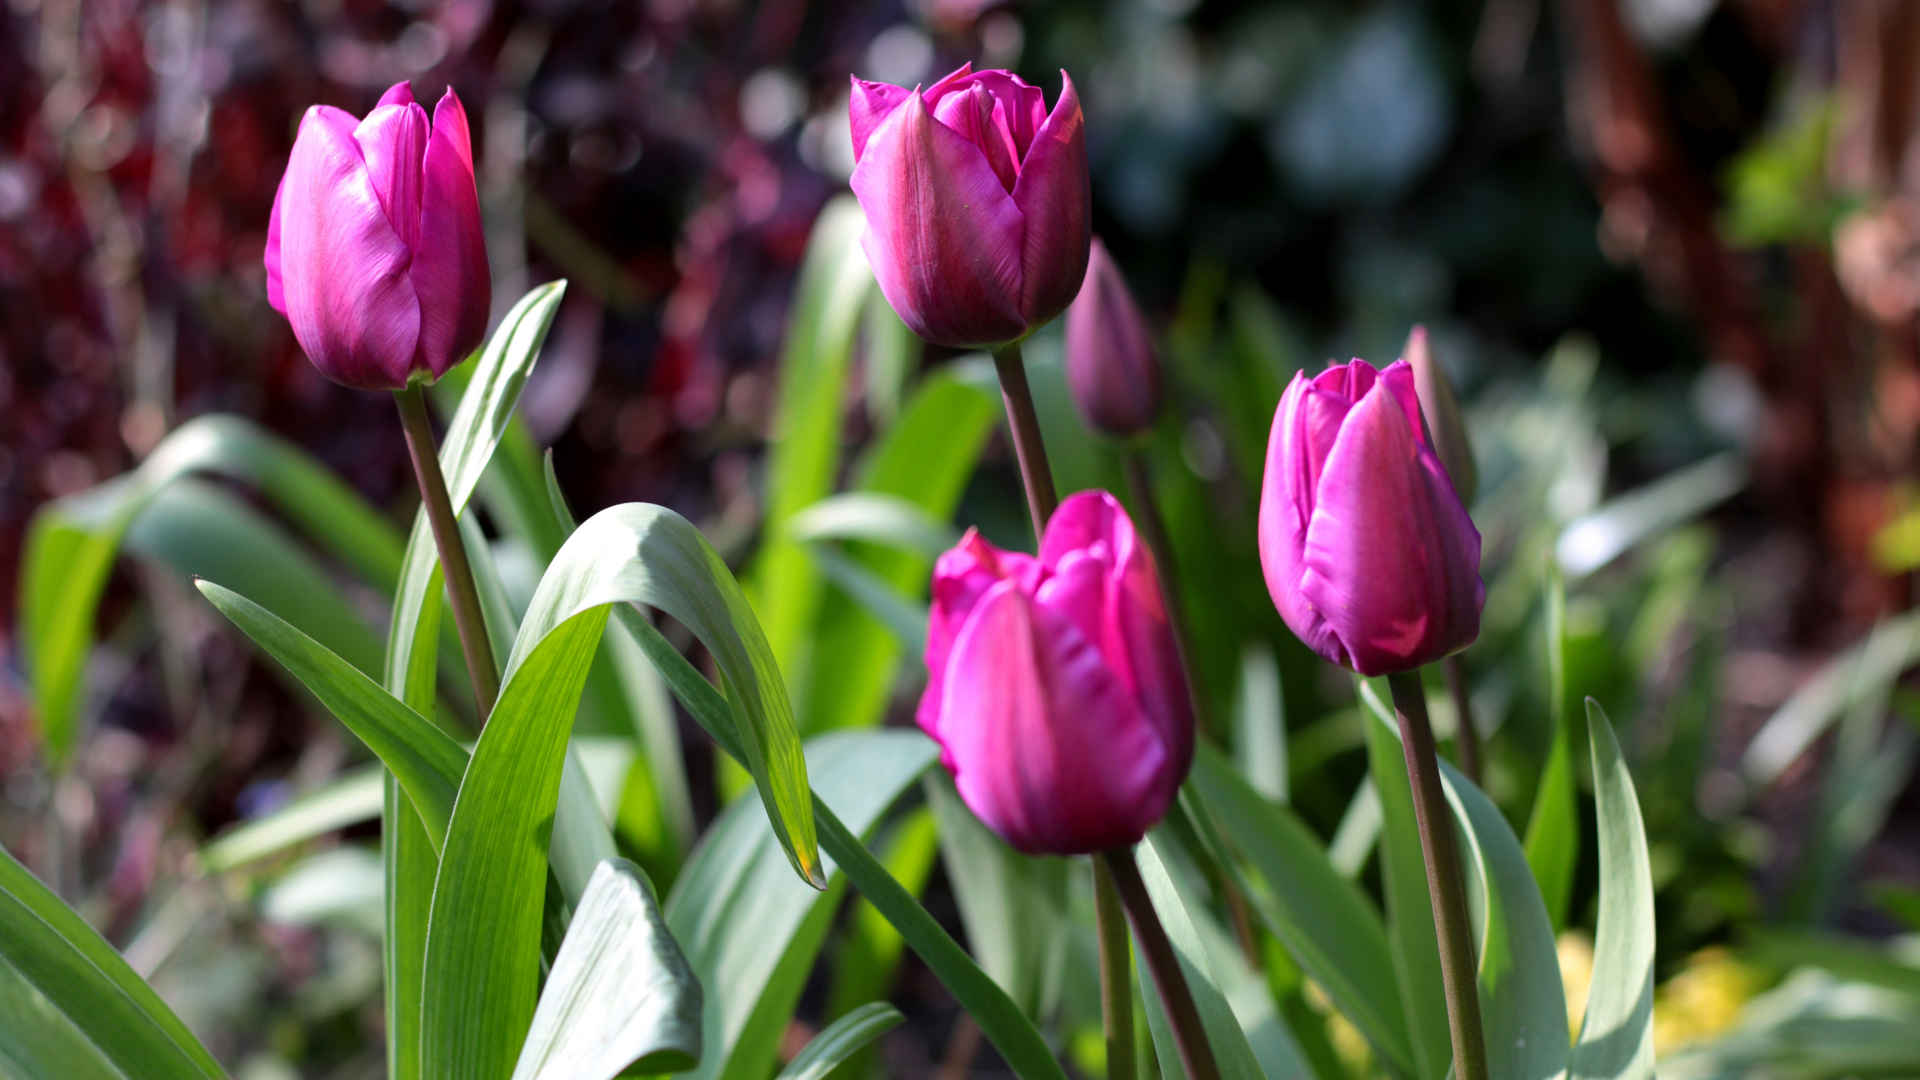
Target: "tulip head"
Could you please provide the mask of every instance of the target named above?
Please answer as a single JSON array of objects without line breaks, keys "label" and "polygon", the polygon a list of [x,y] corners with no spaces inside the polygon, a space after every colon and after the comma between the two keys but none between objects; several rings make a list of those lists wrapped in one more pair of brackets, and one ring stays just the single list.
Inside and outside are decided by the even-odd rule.
[{"label": "tulip head", "polygon": [[466,356],[484,338],[491,299],[490,280],[476,191],[468,125],[460,99],[448,88],[430,120],[404,81],[390,88],[364,120],[331,106],[312,106],[303,118],[273,206],[264,258],[270,303],[287,317],[304,351],[321,372],[337,382],[364,389],[398,390],[416,379],[435,379]]},{"label": "tulip head", "polygon": [[863,245],[883,294],[905,323],[929,343],[956,346],[996,345],[1019,339],[1066,308],[1083,282],[1089,247],[1090,196],[1082,112],[1073,84],[1063,71],[1061,96],[1049,112],[1041,90],[1002,70],[975,72],[967,64],[924,91],[853,79],[849,123],[856,163],[850,183],[868,218]]},{"label": "tulip head", "polygon": [[1136,843],[1162,817],[1191,764],[1194,734],[1187,684],[1151,557],[1116,499],[1104,492],[1082,492],[1065,499],[1048,523],[1038,557],[996,549],[973,531],[936,562],[926,658],[930,678],[916,715],[920,726],[942,746],[942,758],[967,806],[1014,847],[1031,854],[1080,854]]},{"label": "tulip head", "polygon": [[1417,391],[1430,440],[1463,503],[1471,505],[1477,488],[1477,473],[1458,400],[1446,375],[1433,356],[1426,329],[1416,325],[1411,332],[1401,356],[1413,369]]},{"label": "tulip head", "polygon": [[1259,547],[1264,575],[1273,601],[1289,627],[1321,656],[1368,676],[1413,669],[1470,644],[1477,635],[1485,591],[1479,576],[1481,539],[1423,431],[1412,368],[1403,360],[1381,371],[1358,359],[1313,377],[1297,373],[1279,403],[1270,437],[1259,516]]},{"label": "tulip head", "polygon": [[1092,242],[1085,279],[1065,318],[1067,380],[1077,407],[1092,427],[1114,437],[1126,437],[1151,427],[1160,404],[1160,373],[1149,330],[1117,266],[1097,236]]}]

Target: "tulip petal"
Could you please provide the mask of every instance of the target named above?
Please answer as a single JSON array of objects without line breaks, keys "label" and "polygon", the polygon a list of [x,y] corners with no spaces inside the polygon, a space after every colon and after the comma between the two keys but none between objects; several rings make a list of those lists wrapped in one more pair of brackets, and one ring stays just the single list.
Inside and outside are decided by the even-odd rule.
[{"label": "tulip petal", "polygon": [[1316,383],[1303,372],[1295,374],[1277,407],[1268,445],[1258,517],[1258,550],[1270,597],[1289,628],[1317,653],[1343,663],[1345,655],[1319,611],[1304,599],[1299,589],[1306,532],[1313,508],[1309,461],[1315,440],[1328,447],[1338,432],[1338,417],[1322,430],[1307,414],[1307,397],[1315,395],[1334,405],[1342,400],[1317,391]]},{"label": "tulip petal", "polygon": [[1160,373],[1146,323],[1111,255],[1098,237],[1093,237],[1085,280],[1065,316],[1067,378],[1075,401],[1092,426],[1111,435],[1131,435],[1151,426],[1160,403]]},{"label": "tulip petal", "polygon": [[1398,399],[1390,393],[1369,393],[1353,407],[1327,457],[1305,538],[1298,595],[1318,612],[1352,668],[1367,676],[1408,669],[1445,655],[1477,635],[1479,598],[1484,594],[1478,582],[1479,537],[1432,454],[1419,443]]},{"label": "tulip petal", "polygon": [[1043,91],[1007,71],[990,70],[977,73],[973,79],[974,84],[984,88],[993,95],[1003,112],[1006,127],[1014,142],[1017,159],[1024,159],[1048,114]]},{"label": "tulip petal", "polygon": [[1012,582],[1002,582],[984,595],[955,643],[943,692],[943,742],[953,763],[956,786],[968,806],[1015,847],[1029,853],[1073,854],[1135,843],[1164,812],[1181,777],[1166,770],[1167,751],[1159,737],[1109,671],[1097,648],[1065,617],[1031,605]]},{"label": "tulip petal", "polygon": [[419,304],[407,275],[412,255],[387,218],[354,135],[355,118],[340,110],[316,105],[303,118],[280,192],[280,274],[287,317],[309,358],[329,377],[348,385],[372,389],[391,389],[405,384],[419,334]]},{"label": "tulip petal", "polygon": [[925,657],[929,680],[915,717],[920,727],[930,736],[939,739],[938,718],[942,683],[953,640],[982,596],[1000,580],[1011,579],[1030,589],[1040,576],[1041,568],[1033,557],[1017,552],[1002,552],[985,541],[975,529],[969,529],[957,546],[943,553],[936,561],[933,574]]},{"label": "tulip petal", "polygon": [[1070,77],[1062,70],[1062,92],[1023,159],[1012,199],[1027,224],[1020,254],[1020,311],[1027,325],[1036,325],[1055,317],[1069,305],[1085,277],[1090,242],[1090,195],[1082,109]]},{"label": "tulip petal", "polygon": [[419,223],[421,242],[416,248],[410,276],[421,306],[419,353],[436,378],[466,357],[484,338],[491,301],[490,276],[474,177],[469,130],[463,106],[450,88],[436,105],[430,139],[425,150],[422,177],[423,194]]},{"label": "tulip petal", "polygon": [[412,92],[409,80],[402,80],[389,87],[378,101],[375,107],[393,105],[406,105],[415,103],[415,98]]},{"label": "tulip petal", "polygon": [[849,102],[849,124],[856,165],[860,161],[872,133],[900,103],[913,94],[910,89],[886,83],[865,81],[854,76]]},{"label": "tulip petal", "polygon": [[1428,441],[1425,435],[1415,372],[1406,360],[1397,360],[1379,373],[1379,384],[1387,390],[1406,416],[1412,433],[1417,442],[1426,445]]},{"label": "tulip petal", "polygon": [[[936,344],[963,346],[1001,343],[1019,337],[1029,326],[1020,309],[1022,250],[1026,232],[1022,214],[979,149],[934,119],[918,94],[909,96],[874,132],[850,182],[867,214],[868,227],[862,242],[882,291],[899,316],[921,337]],[[1084,170],[1078,180],[1084,192]]]},{"label": "tulip petal", "polygon": [[431,127],[426,111],[413,101],[404,104],[382,105],[369,112],[353,134],[359,144],[372,185],[392,227],[411,251],[420,249],[420,210],[422,203],[422,167]]},{"label": "tulip petal", "polygon": [[960,92],[946,95],[934,107],[934,118],[981,150],[1005,189],[1011,192],[1018,177],[1018,160],[1011,134],[1005,127],[1004,120],[996,124],[996,101],[985,89],[975,85]]},{"label": "tulip petal", "polygon": [[281,264],[281,213],[286,182],[284,173],[277,186],[271,211],[263,257],[266,275],[266,285],[269,302],[273,309],[284,315],[286,311]]}]

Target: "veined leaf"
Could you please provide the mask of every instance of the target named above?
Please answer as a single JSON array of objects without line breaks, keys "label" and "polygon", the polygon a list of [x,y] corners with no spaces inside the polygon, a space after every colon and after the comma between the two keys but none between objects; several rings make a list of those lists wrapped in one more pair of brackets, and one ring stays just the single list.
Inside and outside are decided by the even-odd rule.
[{"label": "veined leaf", "polygon": [[157,1080],[218,1078],[225,1074],[189,1029],[124,960],[117,951],[9,854],[0,850],[0,959],[129,1077]]},{"label": "veined leaf", "polygon": [[513,1075],[516,1080],[609,1080],[631,1067],[650,1072],[677,1072],[693,1067],[701,1055],[702,988],[670,932],[649,883],[639,868],[621,858],[602,862],[592,876],[554,962]]},{"label": "veined leaf", "polygon": [[1412,1064],[1412,1050],[1387,937],[1371,900],[1333,866],[1316,838],[1288,809],[1262,799],[1217,751],[1203,745],[1197,749],[1192,785],[1229,846],[1243,855],[1257,872],[1248,882],[1247,897],[1264,924],[1384,1057],[1402,1069]]},{"label": "veined leaf", "polygon": [[0,1074],[31,1080],[54,1078],[61,1080],[127,1080],[127,1075],[115,1067],[102,1049],[95,1045],[80,1028],[10,965],[0,962]]},{"label": "veined leaf", "polygon": [[903,1015],[886,1002],[871,1002],[846,1013],[813,1038],[779,1075],[777,1080],[825,1080],[841,1064],[886,1032],[904,1021]]},{"label": "veined leaf", "polygon": [[1600,865],[1600,896],[1591,987],[1579,1039],[1571,1054],[1571,1075],[1576,1078],[1604,1078],[1608,1080],[1651,1080],[1654,1074],[1653,1015],[1655,928],[1654,895],[1646,837],[1634,787],[1607,717],[1595,700],[1586,700],[1594,777]]},{"label": "veined leaf", "polygon": [[627,503],[601,512],[576,530],[547,569],[526,613],[504,676],[500,698],[473,752],[448,828],[429,924],[422,1022],[422,1067],[428,1075],[489,1076],[508,1070],[532,1016],[548,840],[574,713],[610,607],[630,603],[656,607],[689,627],[714,656],[728,690],[732,726],[762,795],[761,801],[793,866],[807,882],[824,887],[802,755],[784,690],[752,611],[718,555],[692,525],[666,508]]},{"label": "veined leaf", "polygon": [[1564,925],[1571,900],[1573,877],[1577,863],[1580,833],[1576,810],[1572,726],[1566,713],[1566,657],[1565,588],[1556,569],[1548,572],[1546,619],[1552,740],[1526,830],[1525,851],[1555,929]]}]

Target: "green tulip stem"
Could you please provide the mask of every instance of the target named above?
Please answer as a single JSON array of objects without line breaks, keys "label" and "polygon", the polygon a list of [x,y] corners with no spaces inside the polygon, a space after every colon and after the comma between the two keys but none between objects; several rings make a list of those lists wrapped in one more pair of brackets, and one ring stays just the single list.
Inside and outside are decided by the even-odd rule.
[{"label": "green tulip stem", "polygon": [[1459,652],[1445,658],[1444,670],[1456,711],[1457,747],[1462,772],[1476,785],[1480,785],[1482,778],[1481,746],[1471,707],[1470,690],[1463,661]]},{"label": "green tulip stem", "polygon": [[409,454],[439,555],[456,626],[482,723],[490,712],[498,692],[500,678],[487,633],[469,559],[448,494],[435,443],[424,384],[415,383],[395,393]]},{"label": "green tulip stem", "polygon": [[1095,901],[1099,940],[1101,994],[1108,1080],[1135,1080],[1137,1073],[1130,972],[1131,958],[1124,914],[1111,870],[1103,857],[1095,856],[1092,861],[1095,884]]},{"label": "green tulip stem", "polygon": [[994,349],[992,354],[1001,386],[1015,452],[1026,493],[1037,546],[1047,522],[1059,502],[1050,469],[1039,423],[1018,342]]},{"label": "green tulip stem", "polygon": [[1443,793],[1435,742],[1428,717],[1422,684],[1417,670],[1388,675],[1402,739],[1433,912],[1453,1051],[1454,1075],[1458,1080],[1488,1080],[1489,1074],[1480,1011],[1473,939],[1452,816]]},{"label": "green tulip stem", "polygon": [[1175,1041],[1179,1059],[1189,1080],[1220,1080],[1221,1075],[1176,952],[1157,915],[1130,848],[1099,853],[1094,858],[1105,865],[1112,876],[1146,966],[1161,999]]}]

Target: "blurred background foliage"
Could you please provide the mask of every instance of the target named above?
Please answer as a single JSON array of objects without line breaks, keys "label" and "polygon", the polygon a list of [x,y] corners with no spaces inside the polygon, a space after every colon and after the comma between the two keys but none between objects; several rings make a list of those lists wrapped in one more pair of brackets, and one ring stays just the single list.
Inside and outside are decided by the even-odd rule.
[{"label": "blurred background foliage", "polygon": [[[571,283],[522,413],[580,514],[637,498],[681,509],[737,564],[782,573],[766,524],[805,507],[767,451],[791,370],[788,310],[815,217],[852,167],[844,126],[848,73],[912,85],[970,59],[1057,88],[1056,68],[1072,71],[1087,112],[1097,225],[1163,336],[1172,400],[1146,447],[1172,534],[1211,725],[1265,792],[1281,793],[1368,876],[1364,726],[1348,685],[1289,638],[1259,585],[1253,521],[1270,412],[1292,371],[1354,354],[1385,362],[1421,322],[1467,403],[1479,462],[1489,592],[1482,641],[1465,655],[1492,755],[1486,787],[1516,823],[1529,821],[1557,730],[1593,694],[1619,724],[1647,817],[1659,907],[1662,1047],[1676,1075],[1839,1075],[1893,1058],[1920,1012],[1920,969],[1888,942],[1920,929],[1914,698],[1900,678],[1920,653],[1910,574],[1920,563],[1920,334],[1920,6],[1897,0],[1675,0],[914,2],[349,0],[11,0],[0,12],[0,746],[0,838],[150,972],[225,1061],[254,1060],[263,1075],[361,1075],[378,1061],[377,860],[341,845],[280,873],[206,877],[193,860],[198,842],[334,775],[355,758],[338,729],[285,689],[169,569],[165,522],[114,573],[86,674],[87,737],[61,773],[41,756],[11,609],[26,522],[38,506],[124,473],[184,420],[237,412],[302,446],[383,509],[406,510],[412,488],[387,402],[325,383],[266,304],[260,257],[269,207],[302,108],[319,101],[361,111],[394,79],[458,89],[472,115],[498,304],[553,276]],[[804,402],[851,462],[899,417],[915,355],[883,310],[868,313],[855,376]],[[956,388],[946,476],[959,524],[1024,543],[1016,474],[980,403]],[[1064,488],[1125,485],[1119,453],[1080,428],[1063,395],[1057,328],[1029,348]],[[920,1006],[886,1051],[901,1075],[974,1059],[949,1002],[910,962],[895,994]],[[1561,919],[1563,968],[1579,972],[1593,875],[1591,821],[1569,825]],[[953,912],[920,815],[890,832],[897,869]],[[912,656],[855,688],[900,721],[919,684]],[[927,480],[898,449],[862,467],[883,491]],[[708,821],[727,786],[694,767],[693,806]],[[924,363],[977,387],[979,362],[934,352]],[[908,558],[879,568],[909,594],[925,570]],[[804,728],[835,723],[795,685]],[[346,602],[377,619],[381,597],[356,584]],[[762,610],[774,641],[806,631]],[[866,618],[836,591],[824,611]]]}]

